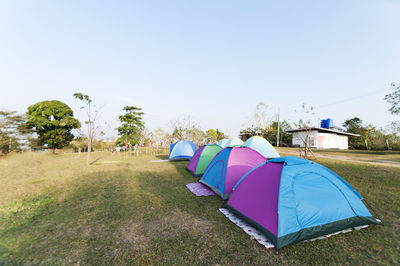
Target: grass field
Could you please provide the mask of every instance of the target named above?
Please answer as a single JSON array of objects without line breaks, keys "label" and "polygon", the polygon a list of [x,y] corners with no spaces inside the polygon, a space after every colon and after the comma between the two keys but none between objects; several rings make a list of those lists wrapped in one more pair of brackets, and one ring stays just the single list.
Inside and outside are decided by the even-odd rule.
[{"label": "grass field", "polygon": [[[400,151],[381,151],[359,150],[346,150],[324,149],[312,149],[318,158],[318,155],[327,155],[341,157],[347,157],[355,160],[359,160],[373,162],[383,162],[387,161],[389,162],[400,163]],[[281,153],[286,153],[291,154],[295,153],[298,154],[298,148],[283,148],[279,148]]]},{"label": "grass field", "polygon": [[[185,169],[187,162],[149,162],[153,160],[165,159],[166,155],[146,155],[135,157],[112,155],[108,153],[94,153],[94,163],[88,168],[85,164],[85,157],[77,158],[75,154],[25,153],[0,157],[0,264],[185,264],[358,264],[400,264],[400,168],[375,166],[325,159],[318,161],[336,172],[349,182],[368,201],[384,224],[310,243],[299,243],[280,249],[280,255],[274,255],[274,250],[264,248],[233,224],[217,210],[224,204],[219,197],[195,197],[183,185],[196,181]],[[362,156],[375,156],[367,153]]]}]

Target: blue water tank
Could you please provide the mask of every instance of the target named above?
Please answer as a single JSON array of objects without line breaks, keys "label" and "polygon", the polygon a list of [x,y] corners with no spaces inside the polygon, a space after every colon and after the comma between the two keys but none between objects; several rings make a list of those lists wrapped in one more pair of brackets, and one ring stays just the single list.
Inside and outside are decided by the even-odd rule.
[{"label": "blue water tank", "polygon": [[333,128],[333,120],[331,118],[327,118],[329,119],[326,119],[326,128]]},{"label": "blue water tank", "polygon": [[326,120],[321,120],[321,126],[319,127],[323,128],[326,128]]}]

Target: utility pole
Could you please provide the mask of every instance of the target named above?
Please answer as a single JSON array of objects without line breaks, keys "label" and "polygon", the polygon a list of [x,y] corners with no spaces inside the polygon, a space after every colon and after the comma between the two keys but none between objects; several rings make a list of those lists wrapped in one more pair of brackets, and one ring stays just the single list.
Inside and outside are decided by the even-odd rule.
[{"label": "utility pole", "polygon": [[280,131],[280,110],[278,107],[278,114],[277,129],[277,147],[279,147],[279,143]]}]

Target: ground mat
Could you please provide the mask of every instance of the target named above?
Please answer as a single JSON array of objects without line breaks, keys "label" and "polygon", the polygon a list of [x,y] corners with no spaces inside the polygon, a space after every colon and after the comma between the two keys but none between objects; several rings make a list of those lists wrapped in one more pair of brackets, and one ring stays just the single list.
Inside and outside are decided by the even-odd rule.
[{"label": "ground mat", "polygon": [[192,183],[186,184],[186,186],[191,192],[197,196],[207,196],[216,195],[213,191],[206,186],[200,183],[196,182],[197,183]]},{"label": "ground mat", "polygon": [[[221,212],[232,222],[238,226],[249,235],[250,235],[251,239],[255,239],[258,243],[266,247],[267,248],[274,248],[274,245],[258,230],[253,227],[243,220],[239,218],[232,213],[228,210],[224,208],[219,208],[220,212]],[[322,239],[325,239],[331,236],[343,233],[351,232],[353,230],[351,229],[348,229],[344,230],[327,235],[316,238],[303,241],[304,242],[309,242]],[[364,226],[356,227],[353,229],[358,230],[368,227],[368,225]]]}]

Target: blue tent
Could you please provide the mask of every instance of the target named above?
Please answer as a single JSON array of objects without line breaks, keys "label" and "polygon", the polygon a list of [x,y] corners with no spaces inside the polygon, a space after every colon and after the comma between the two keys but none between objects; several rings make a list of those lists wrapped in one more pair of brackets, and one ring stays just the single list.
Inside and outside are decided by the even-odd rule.
[{"label": "blue tent", "polygon": [[381,223],[378,219],[374,218],[362,201],[361,195],[342,178],[327,168],[314,162],[296,157],[281,157],[267,161],[253,168],[238,181],[233,190],[226,207],[258,229],[274,244],[277,249],[296,242],[330,234],[354,227]]},{"label": "blue tent", "polygon": [[223,139],[219,141],[218,144],[220,147],[225,148],[226,144],[229,140],[227,139]]},{"label": "blue tent", "polygon": [[192,158],[196,151],[196,144],[192,142],[184,140],[183,140],[176,142],[171,145],[170,146],[169,159],[172,160],[189,160]]},{"label": "blue tent", "polygon": [[243,141],[240,139],[236,137],[230,139],[226,142],[225,147],[229,147],[240,146],[243,144]]},{"label": "blue tent", "polygon": [[254,136],[250,138],[243,144],[243,146],[251,148],[255,150],[268,159],[280,157],[279,153],[276,150],[265,138],[258,136]]}]

